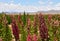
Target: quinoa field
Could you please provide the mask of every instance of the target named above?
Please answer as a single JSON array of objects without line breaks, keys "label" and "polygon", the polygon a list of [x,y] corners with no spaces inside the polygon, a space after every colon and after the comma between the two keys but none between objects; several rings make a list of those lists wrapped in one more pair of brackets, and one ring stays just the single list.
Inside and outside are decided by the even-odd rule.
[{"label": "quinoa field", "polygon": [[24,11],[23,15],[19,14],[20,15],[11,15],[13,14],[9,15],[8,15],[4,13],[5,14],[0,14],[0,41],[60,41],[60,14],[43,14],[41,13],[33,15],[26,14]]}]

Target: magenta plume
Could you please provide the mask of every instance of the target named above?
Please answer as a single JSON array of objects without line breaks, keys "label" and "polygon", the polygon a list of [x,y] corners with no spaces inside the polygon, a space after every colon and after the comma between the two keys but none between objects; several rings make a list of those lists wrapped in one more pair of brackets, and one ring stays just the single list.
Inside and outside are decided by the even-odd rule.
[{"label": "magenta plume", "polygon": [[32,41],[32,38],[30,32],[30,28],[29,27],[27,28],[28,32],[27,41]]},{"label": "magenta plume", "polygon": [[37,35],[35,33],[33,36],[33,41],[37,41]]},{"label": "magenta plume", "polygon": [[30,33],[30,29],[31,23],[30,18],[27,18],[27,32]]},{"label": "magenta plume", "polygon": [[22,23],[21,16],[22,15],[18,15],[18,22],[21,23]]},{"label": "magenta plume", "polygon": [[32,41],[31,35],[29,34],[28,33],[27,40],[28,41]]},{"label": "magenta plume", "polygon": [[15,38],[15,41],[18,41],[19,39],[19,30],[15,20],[14,18],[12,21],[12,28],[13,34]]},{"label": "magenta plume", "polygon": [[52,19],[52,15],[50,14],[48,14],[48,23],[50,23]]},{"label": "magenta plume", "polygon": [[32,38],[30,32],[30,25],[31,25],[30,21],[31,23],[30,18],[27,18],[27,33],[28,31],[27,41],[32,41]]},{"label": "magenta plume", "polygon": [[27,26],[30,26],[31,25],[31,21],[29,17],[27,20]]},{"label": "magenta plume", "polygon": [[39,17],[40,21],[39,19],[39,24],[40,36],[42,40],[43,41],[45,41],[45,38],[47,41],[48,37],[48,30],[46,25],[45,22],[45,21],[44,17],[41,13]]},{"label": "magenta plume", "polygon": [[38,20],[37,22],[38,18],[38,16],[37,13],[34,17],[34,21],[33,26],[34,30],[33,28],[34,32],[33,37],[33,41],[37,41],[37,30]]}]

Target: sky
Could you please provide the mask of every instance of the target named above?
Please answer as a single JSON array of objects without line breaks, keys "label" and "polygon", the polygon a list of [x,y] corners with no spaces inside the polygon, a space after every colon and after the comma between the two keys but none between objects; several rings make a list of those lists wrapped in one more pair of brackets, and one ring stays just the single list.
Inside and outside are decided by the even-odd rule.
[{"label": "sky", "polygon": [[42,11],[55,10],[60,10],[60,0],[0,0],[0,12],[25,12],[23,11],[29,12],[33,12]]}]

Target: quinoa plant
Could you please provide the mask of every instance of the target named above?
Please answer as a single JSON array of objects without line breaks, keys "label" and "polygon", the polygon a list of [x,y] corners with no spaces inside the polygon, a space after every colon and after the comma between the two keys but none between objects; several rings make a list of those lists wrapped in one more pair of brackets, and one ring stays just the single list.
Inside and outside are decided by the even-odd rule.
[{"label": "quinoa plant", "polygon": [[6,19],[6,16],[5,18],[6,15],[3,15],[3,41],[11,41],[12,39],[11,30],[9,29],[8,22]]},{"label": "quinoa plant", "polygon": [[12,31],[15,38],[15,41],[19,41],[19,30],[14,17],[12,17]]},{"label": "quinoa plant", "polygon": [[23,23],[25,27],[26,24],[26,13],[24,11],[23,16]]},{"label": "quinoa plant", "polygon": [[48,41],[48,29],[45,22],[44,16],[40,13],[39,20],[40,25],[39,26],[40,36],[42,41]]},{"label": "quinoa plant", "polygon": [[31,25],[30,18],[27,18],[27,33],[28,33],[27,37],[27,41],[32,41],[31,32],[30,34],[30,29]]},{"label": "quinoa plant", "polygon": [[22,26],[21,35],[21,41],[26,41],[26,33],[27,35],[25,28],[24,23],[23,25],[23,21],[21,25]]}]

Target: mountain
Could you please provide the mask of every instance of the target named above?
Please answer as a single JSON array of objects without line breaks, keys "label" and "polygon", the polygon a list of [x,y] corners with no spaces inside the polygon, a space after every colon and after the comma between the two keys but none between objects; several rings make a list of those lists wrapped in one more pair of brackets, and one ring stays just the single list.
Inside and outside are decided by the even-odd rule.
[{"label": "mountain", "polygon": [[38,11],[38,13],[43,12],[41,13],[48,14],[60,14],[60,10],[50,10],[46,11]]}]

